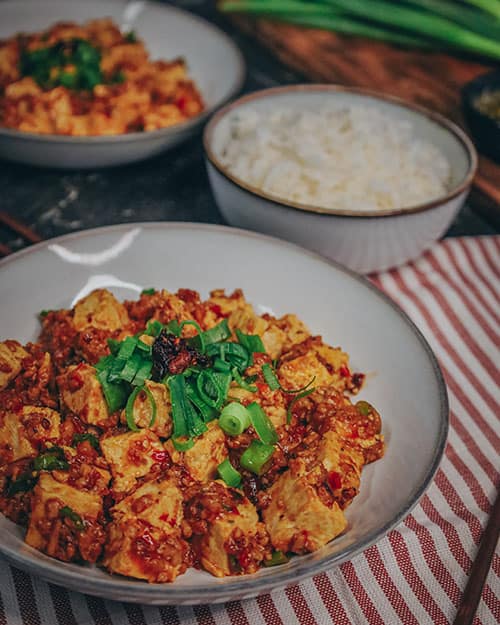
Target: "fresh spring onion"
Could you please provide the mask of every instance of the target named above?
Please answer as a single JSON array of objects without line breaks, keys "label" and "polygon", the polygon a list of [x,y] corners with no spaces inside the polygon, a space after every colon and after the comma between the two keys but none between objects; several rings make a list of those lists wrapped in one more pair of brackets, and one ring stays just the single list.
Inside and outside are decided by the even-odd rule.
[{"label": "fresh spring onion", "polygon": [[251,355],[247,349],[238,343],[230,343],[221,343],[209,344],[206,349],[206,354],[213,358],[218,357],[222,360],[229,363],[231,367],[235,367],[242,372],[250,365]]},{"label": "fresh spring onion", "polygon": [[192,438],[184,439],[184,440],[172,438],[172,442],[174,447],[177,451],[183,452],[187,451],[193,447],[195,442]]},{"label": "fresh spring onion", "polygon": [[209,346],[226,340],[232,335],[228,325],[227,319],[223,319],[219,324],[208,330],[202,332],[198,335],[189,339],[189,343],[196,348],[200,350],[202,340],[205,349]]},{"label": "fresh spring onion", "polygon": [[231,436],[238,436],[251,425],[251,421],[249,411],[243,405],[236,402],[231,402],[224,407],[219,417],[218,423],[222,430]]},{"label": "fresh spring onion", "polygon": [[257,392],[258,388],[254,385],[250,383],[243,379],[236,367],[234,367],[232,371],[232,376],[240,388],[253,393]]},{"label": "fresh spring onion", "polygon": [[204,422],[207,423],[215,418],[217,414],[217,410],[214,408],[206,404],[201,398],[196,390],[196,386],[194,382],[188,382],[185,387],[187,396],[190,401],[199,412]]},{"label": "fresh spring onion", "polygon": [[314,392],[315,388],[311,388],[309,389],[302,391],[304,392],[299,392],[292,400],[289,405],[287,411],[287,424],[291,424],[292,414],[292,410],[296,402],[303,398],[307,397],[309,395],[313,392]]},{"label": "fresh spring onion", "polygon": [[127,401],[125,409],[125,414],[127,425],[131,431],[139,431],[140,428],[136,424],[134,416],[134,405],[136,399],[141,392],[145,393],[151,405],[151,418],[148,427],[151,428],[154,424],[156,420],[157,410],[156,402],[150,390],[146,385],[141,387],[136,387],[130,395]]},{"label": "fresh spring onion", "polygon": [[374,409],[373,408],[368,402],[364,401],[358,401],[355,405],[356,408],[359,413],[363,416],[367,416],[372,413]]},{"label": "fresh spring onion", "polygon": [[23,492],[27,492],[31,490],[34,486],[36,482],[36,478],[34,478],[32,474],[28,472],[22,474],[14,480],[10,482],[6,490],[7,497],[11,497],[18,493]]},{"label": "fresh spring onion", "polygon": [[74,434],[72,441],[72,445],[74,446],[82,442],[87,441],[95,450],[99,450],[99,441],[97,437],[93,434],[89,432],[79,433]]},{"label": "fresh spring onion", "polygon": [[306,2],[299,0],[222,0],[219,4],[221,11],[264,15],[284,21],[341,32],[345,34],[358,35],[404,45],[430,47],[441,50],[444,44],[451,48],[500,59],[500,0],[465,0],[461,1],[441,0],[365,0],[318,0]]},{"label": "fresh spring onion", "polygon": [[272,553],[270,560],[264,560],[263,563],[264,566],[269,567],[275,566],[288,563],[290,559],[281,551],[277,550]]},{"label": "fresh spring onion", "polygon": [[237,337],[240,344],[244,347],[251,353],[255,352],[264,353],[266,351],[261,339],[260,336],[247,334],[244,333],[237,328],[235,331]]},{"label": "fresh spring onion", "polygon": [[104,369],[100,371],[98,368],[97,377],[99,381],[109,410],[111,414],[125,406],[129,391],[127,387],[124,383],[110,383],[108,380],[108,371]]},{"label": "fresh spring onion", "polygon": [[85,527],[82,517],[71,508],[68,506],[63,506],[59,511],[59,516],[64,519],[65,518],[69,518],[73,523],[78,531],[84,531]]},{"label": "fresh spring onion", "polygon": [[34,459],[33,467],[35,471],[42,471],[65,470],[69,468],[69,464],[66,459],[64,451],[61,447],[55,446],[41,454]]},{"label": "fresh spring onion", "polygon": [[251,424],[262,442],[267,445],[275,445],[278,441],[278,435],[272,423],[260,405],[255,402],[250,403],[246,409],[250,419]]},{"label": "fresh spring onion", "polygon": [[262,371],[264,379],[268,385],[271,390],[274,391],[280,389],[281,385],[277,377],[269,363],[265,363],[262,367]]},{"label": "fresh spring onion", "polygon": [[249,447],[245,450],[240,459],[240,463],[241,467],[258,475],[260,475],[265,472],[266,466],[273,456],[275,450],[274,446],[266,444],[258,440],[253,440]]},{"label": "fresh spring onion", "polygon": [[229,458],[226,458],[222,463],[218,465],[217,469],[220,477],[229,487],[240,488],[242,475],[234,468],[230,462]]},{"label": "fresh spring onion", "polygon": [[215,373],[210,370],[202,370],[197,377],[196,382],[197,390],[202,400],[209,406],[215,408],[219,408],[222,404],[224,400],[223,390],[219,385]]},{"label": "fresh spring onion", "polygon": [[155,288],[151,287],[153,288],[148,288],[144,289],[141,291],[141,295],[145,295],[149,296],[154,295],[156,291]]}]

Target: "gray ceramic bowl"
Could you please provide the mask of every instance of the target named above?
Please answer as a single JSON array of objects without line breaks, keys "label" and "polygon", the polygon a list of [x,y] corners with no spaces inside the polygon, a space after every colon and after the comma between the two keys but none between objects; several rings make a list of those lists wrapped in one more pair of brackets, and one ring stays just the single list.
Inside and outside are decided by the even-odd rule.
[{"label": "gray ceramic bowl", "polygon": [[283,241],[232,228],[197,224],[153,223],[124,225],[86,231],[47,241],[0,261],[0,339],[17,338],[22,341],[33,340],[40,330],[36,315],[41,309],[68,307],[94,288],[109,288],[121,299],[135,299],[143,288],[153,286],[175,291],[183,286],[198,290],[205,298],[213,288],[234,289],[240,287],[259,314],[269,312],[278,316],[294,311],[316,333],[324,335],[324,340],[348,350],[354,370],[370,373],[360,398],[372,402],[381,413],[387,446],[385,457],[363,469],[360,492],[346,512],[349,527],[343,534],[315,553],[293,558],[287,565],[263,569],[254,575],[218,579],[203,571],[189,570],[172,584],[151,584],[107,573],[99,568],[59,562],[31,548],[23,542],[23,530],[0,515],[0,552],[23,569],[68,588],[113,599],[159,605],[219,602],[255,596],[294,583],[346,561],[381,538],[410,512],[429,484],[439,464],[446,440],[448,421],[446,388],[436,359],[421,333],[395,304],[365,280],[312,253]]},{"label": "gray ceramic bowl", "polygon": [[144,42],[153,58],[173,59],[180,56],[185,58],[191,76],[199,88],[207,108],[202,114],[182,123],[163,129],[112,136],[80,137],[27,133],[0,127],[0,157],[19,162],[47,167],[68,168],[89,168],[110,166],[138,161],[174,147],[194,134],[208,115],[238,92],[243,83],[245,71],[242,56],[230,38],[217,28],[204,20],[184,11],[154,2],[127,2],[123,0],[86,0],[82,2],[75,0],[9,0],[0,2],[0,39],[12,36],[19,31],[30,32],[46,28],[58,21],[74,21],[78,23],[101,17],[110,17],[125,30],[133,29]]},{"label": "gray ceramic bowl", "polygon": [[[477,167],[477,155],[471,141],[460,128],[440,115],[401,100],[362,90],[331,85],[297,85],[264,90],[242,97],[221,109],[204,128],[204,144],[209,180],[220,211],[229,224],[274,235],[297,243],[333,259],[360,273],[378,271],[399,265],[418,256],[445,233],[466,198]],[[379,109],[397,119],[411,121],[416,136],[433,144],[440,149],[451,165],[451,181],[446,195],[426,204],[393,210],[331,210],[286,201],[257,189],[231,174],[221,161],[220,157],[232,116],[241,110],[251,108],[266,113],[278,107],[303,108],[318,107],[328,102],[342,105],[361,104]]]}]

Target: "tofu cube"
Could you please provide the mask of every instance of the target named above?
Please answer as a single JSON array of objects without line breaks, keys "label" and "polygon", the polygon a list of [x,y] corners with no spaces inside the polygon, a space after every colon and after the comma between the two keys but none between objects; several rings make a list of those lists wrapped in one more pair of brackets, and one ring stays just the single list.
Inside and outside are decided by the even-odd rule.
[{"label": "tofu cube", "polygon": [[302,553],[315,551],[325,545],[346,529],[347,522],[343,512],[335,500],[330,508],[322,502],[314,485],[314,481],[305,469],[305,465],[300,463],[284,472],[268,491],[270,502],[267,507],[263,509],[262,516],[274,548],[286,552]]},{"label": "tofu cube", "polygon": [[137,480],[147,475],[154,465],[162,464],[167,455],[157,435],[148,430],[142,430],[138,432],[127,432],[123,434],[101,438],[100,443],[102,452],[111,469],[113,477],[113,489],[117,495],[123,495],[131,491],[137,484]]},{"label": "tofu cube", "polygon": [[73,323],[76,330],[80,332],[89,327],[105,330],[111,332],[124,328],[129,324],[129,318],[125,307],[116,299],[112,293],[104,289],[97,289],[81,300],[75,305],[74,310]]},{"label": "tofu cube", "polygon": [[345,390],[349,378],[341,373],[348,370],[348,355],[339,348],[334,348],[324,344],[319,337],[310,337],[301,343],[292,347],[290,351],[282,355],[278,371],[279,378],[283,386],[288,389],[299,388],[309,383],[314,376],[314,385],[317,387],[325,385],[333,385],[340,390]]},{"label": "tofu cube", "polygon": [[85,423],[103,428],[111,427],[116,424],[116,417],[110,416],[100,382],[97,378],[95,368],[87,364],[82,363],[68,367],[57,379],[59,390],[63,405],[71,412],[75,413]]},{"label": "tofu cube", "polygon": [[27,544],[51,556],[64,561],[74,561],[83,560],[94,563],[99,556],[104,542],[103,517],[103,507],[102,498],[95,493],[73,487],[66,483],[58,481],[51,473],[42,472],[33,493],[30,521],[25,539]]},{"label": "tofu cube", "polygon": [[23,458],[36,456],[41,447],[48,442],[55,442],[60,436],[60,414],[50,408],[34,406],[23,406],[18,413],[0,413],[0,463],[11,463]]},{"label": "tofu cube", "polygon": [[142,519],[124,516],[111,522],[107,527],[107,536],[103,564],[110,572],[155,583],[171,582],[186,570],[189,550],[189,544],[182,538],[179,528],[171,529],[167,532],[150,524]]},{"label": "tofu cube", "polygon": [[[146,393],[142,392],[136,397],[133,408],[134,420],[137,426],[141,428],[148,428],[162,438],[167,438],[171,435],[173,427],[171,413],[171,403],[169,389],[163,384],[148,380],[144,383],[151,393],[153,397],[156,407],[156,416],[153,425],[149,427],[152,416],[152,408],[151,403]],[[127,419],[123,410],[120,416],[120,421],[125,424]]]},{"label": "tofu cube", "polygon": [[195,534],[192,541],[192,545],[198,560],[202,567],[216,577],[221,577],[235,574],[255,572],[269,552],[269,540],[264,525],[260,522],[255,507],[240,491],[228,487],[221,481],[214,481],[203,486],[186,504],[186,522],[194,522]]},{"label": "tofu cube", "polygon": [[28,356],[28,354],[25,349],[15,340],[7,340],[0,343],[0,391],[7,387],[10,382],[20,373],[22,366],[22,360]]},{"label": "tofu cube", "polygon": [[179,488],[173,479],[146,482],[122,500],[111,509],[112,518],[116,520],[126,517],[130,519],[134,518],[141,519],[156,527],[168,531],[175,527],[179,527],[183,517],[183,497]]}]

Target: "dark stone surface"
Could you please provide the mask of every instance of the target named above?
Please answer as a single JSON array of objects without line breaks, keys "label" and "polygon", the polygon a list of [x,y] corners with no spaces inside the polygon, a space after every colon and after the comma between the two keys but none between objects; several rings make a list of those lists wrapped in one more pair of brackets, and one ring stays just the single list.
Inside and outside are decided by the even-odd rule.
[{"label": "dark stone surface", "polygon": [[[55,236],[76,230],[123,222],[167,220],[224,223],[211,194],[204,165],[200,135],[174,150],[144,162],[121,167],[82,172],[46,170],[0,161],[1,208],[31,226],[44,238]],[[251,91],[280,84],[302,82],[301,76],[290,71],[251,40],[235,31],[228,22],[216,14],[212,3],[201,0],[185,0],[172,3],[192,11],[209,19],[231,34],[243,52],[247,65],[247,78],[243,91]],[[492,234],[496,229],[466,206],[458,216],[447,235],[454,236],[466,234]],[[0,236],[0,241],[7,242],[16,250],[24,243],[4,232]]]}]

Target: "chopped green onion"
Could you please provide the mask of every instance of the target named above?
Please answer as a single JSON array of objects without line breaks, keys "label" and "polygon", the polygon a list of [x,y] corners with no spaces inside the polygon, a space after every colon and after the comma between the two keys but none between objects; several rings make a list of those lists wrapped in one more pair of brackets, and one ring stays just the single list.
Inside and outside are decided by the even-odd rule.
[{"label": "chopped green onion", "polygon": [[106,355],[108,356],[101,357],[99,361],[94,365],[95,369],[99,372],[105,371],[109,370],[114,361],[114,357],[111,355]]},{"label": "chopped green onion", "polygon": [[[203,332],[202,334],[205,347],[212,344],[219,343],[227,339],[231,336],[231,332],[228,326],[227,319],[223,319],[221,322],[212,328]],[[192,337],[189,342],[195,346],[195,347],[199,347],[199,337]]]},{"label": "chopped green onion", "polygon": [[15,480],[10,482],[6,490],[6,496],[11,497],[18,493],[23,492],[28,492],[35,486],[36,480],[31,473],[23,473]]},{"label": "chopped green onion", "polygon": [[69,518],[73,522],[75,526],[78,531],[84,531],[85,527],[83,520],[80,515],[73,510],[73,509],[68,506],[64,506],[59,510],[59,514],[61,518]]},{"label": "chopped green onion", "polygon": [[250,445],[241,456],[240,461],[241,467],[258,475],[260,475],[265,471],[267,463],[271,460],[275,450],[274,446],[265,444],[258,440],[253,440]]},{"label": "chopped green onion", "polygon": [[218,357],[222,359],[221,354],[222,353],[225,361],[230,363],[232,367],[237,367],[239,371],[244,371],[248,366],[250,362],[250,354],[241,344],[229,342],[230,343],[218,344],[209,344],[206,348],[206,354],[211,357]]},{"label": "chopped green onion", "polygon": [[132,381],[132,385],[137,386],[141,386],[145,383],[146,379],[150,378],[153,365],[152,361],[148,360],[143,360],[142,364],[136,373]]},{"label": "chopped green onion", "polygon": [[165,327],[165,329],[168,333],[173,334],[177,337],[180,337],[182,329],[177,319],[172,319]]},{"label": "chopped green onion", "polygon": [[247,383],[241,376],[236,367],[234,367],[232,371],[232,376],[240,388],[241,388],[249,392],[255,393],[258,389],[257,386]]},{"label": "chopped green onion", "polygon": [[223,372],[229,372],[231,369],[231,365],[227,362],[218,357],[217,356],[214,360],[213,366],[215,370]]},{"label": "chopped green onion", "polygon": [[109,338],[108,337],[107,342],[108,346],[112,355],[116,355],[118,353],[121,342],[115,339]]},{"label": "chopped green onion", "polygon": [[69,468],[69,464],[66,459],[64,451],[61,447],[55,446],[35,457],[33,466],[35,471],[42,471],[65,470]]},{"label": "chopped green onion", "polygon": [[140,354],[134,353],[124,363],[120,358],[116,358],[115,362],[112,367],[109,374],[108,379],[109,382],[113,382],[121,379],[122,380],[131,383],[142,364],[142,358]]},{"label": "chopped green onion", "polygon": [[[196,380],[196,384],[198,392],[202,400],[208,405],[214,408],[216,408],[220,406],[224,400],[223,391],[218,384],[214,372],[207,370],[201,370]],[[212,392],[212,395],[208,394]]]},{"label": "chopped green onion", "polygon": [[217,414],[217,410],[212,407],[207,405],[199,396],[194,385],[188,383],[186,386],[186,394],[188,398],[195,407],[200,413],[205,423],[206,423],[214,419]]},{"label": "chopped green onion", "polygon": [[134,31],[132,31],[134,30],[130,31],[124,35],[124,38],[127,43],[136,43],[137,41],[137,37]]},{"label": "chopped green onion", "polygon": [[234,468],[230,462],[229,458],[226,458],[222,463],[218,465],[217,470],[221,478],[229,487],[240,488],[242,475]]},{"label": "chopped green onion", "polygon": [[133,410],[135,401],[142,388],[136,387],[132,392],[128,398],[125,409],[125,413],[127,425],[130,430],[137,432],[140,428],[136,425],[134,417],[134,412]]},{"label": "chopped green onion", "polygon": [[269,560],[264,560],[263,563],[264,566],[269,567],[285,564],[289,562],[289,558],[281,551],[278,550],[273,552]]},{"label": "chopped green onion", "polygon": [[309,382],[307,384],[300,388],[296,389],[287,389],[283,388],[280,384],[280,388],[284,393],[289,394],[296,394],[306,390],[307,389],[313,384],[317,376],[313,376]]},{"label": "chopped green onion", "polygon": [[188,436],[188,432],[186,420],[186,411],[189,409],[185,407],[190,404],[186,394],[185,379],[183,375],[179,374],[168,377],[167,383],[170,393],[172,408],[173,430],[173,438],[177,439]]},{"label": "chopped green onion", "polygon": [[162,323],[157,320],[152,320],[147,323],[146,329],[144,333],[145,334],[149,336],[157,337],[163,329],[164,327]]},{"label": "chopped green onion", "polygon": [[50,310],[44,309],[39,312],[39,317],[43,319],[52,311]]},{"label": "chopped green onion", "polygon": [[150,288],[143,289],[141,292],[141,295],[146,295],[150,296],[155,294],[156,291],[154,287]]},{"label": "chopped green onion", "polygon": [[262,371],[264,378],[270,389],[274,391],[280,389],[281,387],[280,383],[276,375],[269,364],[265,363],[262,367]]},{"label": "chopped green onion", "polygon": [[243,405],[236,402],[231,402],[222,409],[218,422],[222,430],[231,436],[238,436],[251,425],[250,416],[247,409]]},{"label": "chopped green onion", "polygon": [[251,423],[254,429],[262,442],[267,445],[275,445],[278,441],[278,435],[272,423],[260,405],[255,402],[253,402],[247,406],[247,411],[249,415]]},{"label": "chopped green onion", "polygon": [[105,399],[108,406],[108,409],[111,414],[120,409],[123,408],[126,403],[129,387],[124,383],[112,383],[108,382],[108,371],[105,369],[98,372],[96,377],[100,382]]},{"label": "chopped green onion", "polygon": [[194,440],[191,438],[184,440],[180,441],[182,440],[172,438],[172,442],[175,449],[178,451],[184,452],[189,450],[190,449],[194,446]]},{"label": "chopped green onion", "polygon": [[127,360],[131,357],[136,347],[138,340],[138,338],[134,336],[127,336],[121,343],[121,345],[117,355],[117,359]]},{"label": "chopped green onion", "polygon": [[74,434],[72,441],[72,445],[74,446],[81,442],[88,441],[89,443],[94,449],[99,450],[99,440],[94,434],[87,432],[84,433],[78,433]]},{"label": "chopped green onion", "polygon": [[265,353],[265,348],[261,339],[259,335],[252,335],[244,333],[238,329],[234,330],[240,344],[244,346],[250,353],[256,352],[261,353]]},{"label": "chopped green onion", "polygon": [[151,406],[152,414],[148,427],[151,428],[154,424],[156,420],[157,410],[156,402],[153,395],[147,386],[138,387],[138,385],[129,396],[125,409],[125,414],[127,425],[131,431],[139,431],[140,428],[136,424],[134,416],[134,405],[136,399],[141,392],[145,393]]},{"label": "chopped green onion", "polygon": [[222,398],[221,405],[226,401],[232,379],[231,373],[227,372],[219,372],[214,372],[214,377],[218,386],[221,390]]},{"label": "chopped green onion", "polygon": [[374,409],[373,408],[368,402],[364,401],[358,401],[355,405],[356,408],[359,413],[363,416],[367,416],[372,413]]},{"label": "chopped green onion", "polygon": [[315,388],[312,388],[297,394],[293,399],[289,405],[287,411],[287,424],[290,424],[292,417],[292,409],[296,402],[314,392]]},{"label": "chopped green onion", "polygon": [[[182,321],[179,327],[180,329],[180,333],[182,333],[182,329],[187,325],[191,325],[191,326],[195,327],[198,333],[196,337],[199,342],[199,351],[204,354],[205,348],[205,344],[204,333],[199,324],[195,321],[191,320],[186,321]],[[195,338],[194,336],[190,338]]]},{"label": "chopped green onion", "polygon": [[149,344],[139,339],[137,343],[137,349],[143,352],[147,355],[150,355],[152,351],[152,346]]}]

